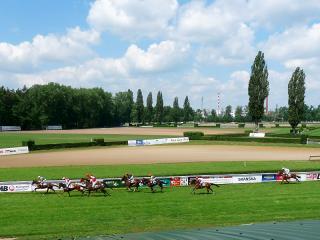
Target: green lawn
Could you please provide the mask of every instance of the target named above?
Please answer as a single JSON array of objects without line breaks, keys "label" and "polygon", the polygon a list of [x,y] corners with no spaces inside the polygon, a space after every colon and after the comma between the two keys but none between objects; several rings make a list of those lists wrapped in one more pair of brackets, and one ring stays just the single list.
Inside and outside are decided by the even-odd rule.
[{"label": "green lawn", "polygon": [[318,182],[305,182],[298,184],[281,185],[278,183],[224,185],[215,189],[215,194],[190,194],[191,188],[185,187],[165,189],[164,193],[151,194],[149,189],[144,189],[140,192],[127,192],[123,190],[110,190],[111,197],[104,197],[98,194],[88,197],[82,197],[75,192],[71,198],[66,195],[56,194],[29,193],[1,194],[1,213],[0,236],[5,237],[21,237],[27,239],[41,239],[83,236],[92,236],[121,233],[148,231],[155,231],[201,227],[234,225],[270,221],[289,221],[299,219],[320,219],[320,190]]},{"label": "green lawn", "polygon": [[160,138],[171,137],[169,136],[152,136],[138,135],[140,136],[132,135],[119,135],[89,134],[46,134],[22,133],[0,133],[0,148],[21,146],[23,141],[34,140],[36,144],[41,144],[64,143],[88,142],[92,139],[99,138],[103,138],[107,141],[124,141],[138,139],[147,139]]},{"label": "green lawn", "polygon": [[53,167],[14,168],[0,168],[0,181],[19,180],[31,180],[39,175],[44,176],[48,179],[60,179],[64,176],[66,176],[74,179],[83,177],[85,173],[89,172],[94,174],[97,178],[114,177],[121,177],[124,173],[129,172],[134,174],[134,176],[145,176],[151,173],[157,176],[180,175],[205,174],[234,173],[265,172],[275,172],[285,166],[291,169],[291,171],[309,171],[320,170],[320,161],[249,161],[247,162],[208,162],[186,163],[154,164],[114,165],[92,166],[75,166]]},{"label": "green lawn", "polygon": [[[275,134],[290,134],[290,129],[292,128],[275,128],[270,131],[271,132]],[[310,130],[311,131],[305,130],[305,133],[309,135],[310,136],[320,137],[320,128],[316,128],[318,129]]]}]

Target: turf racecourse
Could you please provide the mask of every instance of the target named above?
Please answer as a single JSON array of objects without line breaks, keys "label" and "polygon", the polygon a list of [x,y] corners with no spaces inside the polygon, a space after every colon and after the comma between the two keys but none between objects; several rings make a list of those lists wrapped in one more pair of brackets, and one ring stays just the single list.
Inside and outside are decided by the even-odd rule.
[{"label": "turf racecourse", "polygon": [[73,179],[78,179],[84,176],[87,172],[94,174],[97,178],[116,177],[120,177],[127,172],[131,173],[135,176],[146,176],[152,173],[153,175],[158,176],[191,175],[233,173],[268,172],[276,172],[284,166],[289,168],[293,171],[309,171],[320,170],[320,161],[250,161],[246,162],[234,161],[229,162],[201,162],[179,163],[142,164],[103,165],[101,166],[74,166],[52,167],[41,167],[19,168],[0,168],[0,181],[32,180],[39,175],[44,176],[48,179],[60,179],[64,176]]},{"label": "turf racecourse", "polygon": [[67,195],[34,193],[1,194],[1,219],[6,219],[0,223],[0,237],[20,237],[24,239],[57,239],[61,237],[89,236],[146,231],[155,231],[201,227],[233,225],[269,221],[283,221],[301,219],[320,219],[319,198],[320,190],[318,182],[302,182],[304,183],[282,185],[278,183],[224,185],[219,188],[215,188],[215,194],[190,194],[191,189],[187,187],[168,188],[162,193],[151,194],[149,189],[144,189],[140,192],[128,192],[124,190],[110,190],[112,197],[103,197],[97,194],[90,197],[83,197],[76,193],[69,197]]}]

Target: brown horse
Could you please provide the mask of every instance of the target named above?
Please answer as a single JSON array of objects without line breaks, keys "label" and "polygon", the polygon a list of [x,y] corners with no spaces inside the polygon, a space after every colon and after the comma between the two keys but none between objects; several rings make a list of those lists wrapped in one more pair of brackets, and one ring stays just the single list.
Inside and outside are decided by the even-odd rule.
[{"label": "brown horse", "polygon": [[221,187],[219,185],[212,183],[207,183],[201,184],[200,180],[194,179],[192,179],[190,184],[195,186],[193,187],[195,188],[193,188],[191,193],[195,194],[195,192],[197,189],[201,189],[205,188],[207,192],[208,195],[210,190],[213,194],[213,189],[211,187],[212,185],[217,187]]},{"label": "brown horse", "polygon": [[91,192],[100,192],[104,194],[104,196],[110,196],[110,194],[106,191],[107,185],[102,182],[98,181],[97,182],[95,186],[93,188],[92,184],[89,179],[85,178],[81,178],[80,181],[80,182],[85,184],[85,187],[88,192],[88,197],[90,196]]},{"label": "brown horse", "polygon": [[134,182],[131,182],[128,177],[128,175],[124,175],[121,180],[122,181],[124,181],[128,191],[132,191],[131,187],[134,187],[133,191],[139,191],[139,187],[141,182],[142,181],[138,179],[134,179]]},{"label": "brown horse", "polygon": [[164,186],[163,188],[163,186],[164,182],[158,179],[155,180],[155,182],[151,182],[151,180],[146,178],[143,178],[141,181],[143,185],[145,185],[149,187],[153,193],[155,192],[154,187],[159,186],[161,190],[162,193],[163,191]]},{"label": "brown horse", "polygon": [[59,183],[59,189],[62,188],[63,188],[63,193],[66,192],[67,192],[70,198],[70,195],[71,197],[70,192],[75,190],[81,192],[83,196],[85,189],[85,187],[78,184],[73,183],[71,186],[73,187],[68,186],[67,187],[65,183]]},{"label": "brown horse", "polygon": [[295,173],[290,173],[289,175],[285,174],[284,174],[283,170],[280,170],[278,173],[279,176],[283,176],[282,177],[281,185],[285,180],[287,182],[285,183],[290,183],[289,181],[291,178],[297,180],[295,181],[300,182],[299,178],[302,178]]},{"label": "brown horse", "polygon": [[32,185],[36,185],[36,186],[33,191],[36,192],[37,189],[44,189],[48,190],[45,192],[48,193],[50,189],[51,190],[54,192],[55,192],[54,187],[59,187],[58,185],[51,183],[39,183],[41,182],[37,180],[33,180],[31,184]]}]

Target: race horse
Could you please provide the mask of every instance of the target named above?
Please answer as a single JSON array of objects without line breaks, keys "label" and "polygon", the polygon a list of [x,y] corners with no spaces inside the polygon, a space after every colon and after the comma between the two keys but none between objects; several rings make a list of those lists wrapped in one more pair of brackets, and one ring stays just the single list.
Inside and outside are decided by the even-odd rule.
[{"label": "race horse", "polygon": [[138,179],[134,179],[134,182],[131,182],[128,177],[128,175],[124,175],[121,180],[121,181],[125,182],[125,184],[127,188],[128,191],[132,191],[131,187],[135,188],[133,189],[134,193],[135,191],[139,191],[139,187],[141,182],[142,181]]},{"label": "race horse", "polygon": [[83,196],[85,191],[85,186],[83,186],[79,184],[73,183],[69,186],[68,186],[64,183],[59,183],[59,189],[61,188],[63,189],[63,193],[66,192],[67,192],[70,198],[70,195],[71,197],[70,192],[75,190],[81,192]]},{"label": "race horse", "polygon": [[110,194],[106,191],[107,185],[105,183],[98,181],[97,182],[95,186],[93,188],[91,181],[90,183],[90,179],[86,178],[81,178],[80,181],[80,183],[84,183],[85,185],[85,187],[84,187],[88,193],[88,197],[90,196],[91,192],[100,192],[104,194],[104,196],[110,196]]},{"label": "race horse", "polygon": [[41,182],[37,180],[33,180],[31,184],[32,185],[36,185],[36,186],[33,191],[36,192],[37,189],[46,189],[46,193],[50,192],[48,191],[51,190],[54,192],[55,192],[54,187],[57,187],[58,189],[59,186],[55,184],[51,183],[41,183]]},{"label": "race horse", "polygon": [[285,183],[290,183],[289,181],[291,178],[297,180],[295,181],[299,182],[301,181],[298,179],[302,178],[295,173],[290,173],[289,175],[285,174],[284,174],[283,170],[280,170],[278,173],[278,175],[282,177],[281,185],[285,180],[287,182]]},{"label": "race horse", "polygon": [[194,179],[192,179],[190,184],[194,186],[191,193],[195,194],[196,192],[196,190],[205,188],[207,192],[208,195],[210,190],[213,194],[213,189],[211,187],[212,185],[217,187],[221,187],[219,185],[212,183],[204,182],[206,183],[201,184],[200,180]]},{"label": "race horse", "polygon": [[148,186],[151,190],[153,194],[155,192],[154,187],[159,186],[161,190],[161,192],[163,192],[163,188],[164,182],[158,179],[156,179],[153,183],[150,179],[146,178],[143,178],[141,181],[143,185]]}]

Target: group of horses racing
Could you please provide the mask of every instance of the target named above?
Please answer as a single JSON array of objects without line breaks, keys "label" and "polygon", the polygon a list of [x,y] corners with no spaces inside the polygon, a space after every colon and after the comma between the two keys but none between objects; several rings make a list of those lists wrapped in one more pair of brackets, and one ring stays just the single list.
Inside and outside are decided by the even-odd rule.
[{"label": "group of horses racing", "polygon": [[[47,194],[50,190],[56,192],[55,188],[62,189],[64,194],[66,191],[70,197],[70,192],[75,191],[80,191],[83,196],[86,192],[89,197],[92,192],[98,192],[102,193],[106,196],[110,196],[106,188],[112,189],[112,187],[102,181],[97,181],[93,184],[89,177],[84,177],[86,178],[81,178],[79,182],[73,182],[69,184],[61,182],[59,183],[55,183],[45,182],[37,180],[33,180],[31,185],[35,186],[33,190],[35,192],[39,189],[45,189]],[[129,174],[125,174],[120,180],[124,183],[128,191],[139,191],[139,187],[144,186],[142,185],[149,187],[154,194],[155,191],[155,187],[159,187],[162,193],[164,186],[164,182],[159,179],[155,179],[153,180],[148,178],[136,179],[130,180]]]},{"label": "group of horses racing", "polygon": [[[111,195],[107,192],[107,188],[113,189],[104,182],[102,181],[96,181],[94,185],[89,177],[84,177],[86,178],[81,178],[79,182],[73,182],[70,184],[63,183],[61,182],[57,184],[48,182],[43,183],[37,180],[33,180],[32,185],[35,185],[34,192],[38,189],[45,189],[47,194],[50,190],[55,192],[55,188],[63,189],[63,193],[67,192],[69,196],[71,191],[80,191],[83,196],[86,192],[89,197],[92,192],[99,192],[104,194],[104,196],[109,196]],[[164,186],[164,182],[159,179],[153,178],[134,178],[129,174],[125,174],[121,179],[128,191],[139,191],[140,186],[146,186],[150,188],[152,193],[156,192],[155,191],[155,187],[159,187],[161,192],[163,192]],[[195,194],[196,190],[201,189],[206,189],[207,193],[213,192],[212,186],[221,187],[217,184],[213,183],[205,182],[200,178],[196,177],[195,179],[191,180],[190,185],[194,186],[191,193]],[[294,173],[286,174],[283,169],[278,172],[278,176],[281,176],[281,183],[289,183],[290,179],[294,179],[298,182],[300,182],[300,176]]]}]

